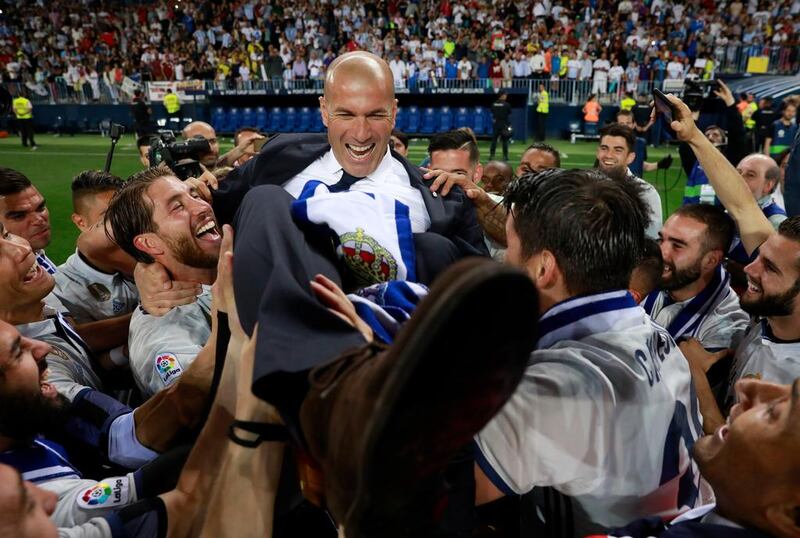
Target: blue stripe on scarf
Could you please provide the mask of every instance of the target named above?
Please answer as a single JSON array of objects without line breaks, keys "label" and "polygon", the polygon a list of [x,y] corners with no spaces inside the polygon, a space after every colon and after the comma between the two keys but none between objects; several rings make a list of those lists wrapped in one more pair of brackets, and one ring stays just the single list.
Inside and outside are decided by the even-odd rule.
[{"label": "blue stripe on scarf", "polygon": [[416,281],[416,268],[415,249],[408,206],[396,200],[395,201],[395,216],[398,241],[402,259],[407,271],[406,280],[411,281]]}]

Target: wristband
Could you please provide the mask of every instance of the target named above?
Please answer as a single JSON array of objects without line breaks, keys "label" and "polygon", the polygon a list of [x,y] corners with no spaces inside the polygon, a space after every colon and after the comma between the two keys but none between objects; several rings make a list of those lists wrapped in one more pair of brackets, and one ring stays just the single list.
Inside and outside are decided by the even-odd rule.
[{"label": "wristband", "polygon": [[[234,420],[228,430],[228,437],[234,443],[247,448],[255,448],[264,441],[284,442],[288,440],[289,436],[287,428],[284,425]],[[238,436],[236,432],[237,428],[256,435],[255,439],[246,439]]]}]

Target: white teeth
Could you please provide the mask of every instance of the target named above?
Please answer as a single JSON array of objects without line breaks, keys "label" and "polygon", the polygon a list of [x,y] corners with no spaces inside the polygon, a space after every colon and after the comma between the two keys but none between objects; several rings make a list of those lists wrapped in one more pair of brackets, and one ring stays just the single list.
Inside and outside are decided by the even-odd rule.
[{"label": "white teeth", "polygon": [[362,152],[368,151],[372,146],[373,145],[361,146],[349,145],[350,148],[355,151]]},{"label": "white teeth", "polygon": [[200,236],[202,234],[215,228],[215,224],[213,220],[208,222],[208,223],[204,225],[197,231],[196,236]]}]

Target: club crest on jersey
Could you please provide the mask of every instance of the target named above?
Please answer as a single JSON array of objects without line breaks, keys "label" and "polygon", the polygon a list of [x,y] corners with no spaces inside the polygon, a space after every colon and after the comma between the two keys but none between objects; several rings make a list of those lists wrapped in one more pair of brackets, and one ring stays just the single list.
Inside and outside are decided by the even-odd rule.
[{"label": "club crest on jersey", "polygon": [[111,297],[111,293],[109,289],[104,285],[100,283],[92,283],[87,286],[88,290],[94,299],[100,302],[108,301]]},{"label": "club crest on jersey", "polygon": [[125,306],[123,302],[116,299],[115,299],[113,300],[112,301],[112,310],[115,315],[121,313],[124,307]]},{"label": "club crest on jersey", "polygon": [[81,507],[87,509],[92,509],[103,508],[127,504],[129,496],[128,480],[124,477],[119,477],[100,482],[80,493],[77,498],[77,504]]},{"label": "club crest on jersey", "polygon": [[345,263],[353,272],[360,284],[368,285],[390,281],[396,279],[398,266],[397,262],[391,253],[380,245],[374,238],[366,234],[362,228],[356,228],[356,232],[348,232],[340,236],[340,250]]},{"label": "club crest on jersey", "polygon": [[167,352],[163,352],[156,355],[154,363],[156,371],[164,384],[167,385],[182,374],[183,370],[181,365],[177,358],[174,354]]}]

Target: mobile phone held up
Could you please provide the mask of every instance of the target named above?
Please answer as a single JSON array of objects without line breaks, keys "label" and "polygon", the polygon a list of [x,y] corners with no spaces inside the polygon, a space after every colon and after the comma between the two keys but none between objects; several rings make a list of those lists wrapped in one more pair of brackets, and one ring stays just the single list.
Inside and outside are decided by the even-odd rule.
[{"label": "mobile phone held up", "polygon": [[662,114],[669,125],[677,115],[676,109],[668,99],[665,94],[658,89],[654,87],[653,92],[654,103],[657,113]]}]

